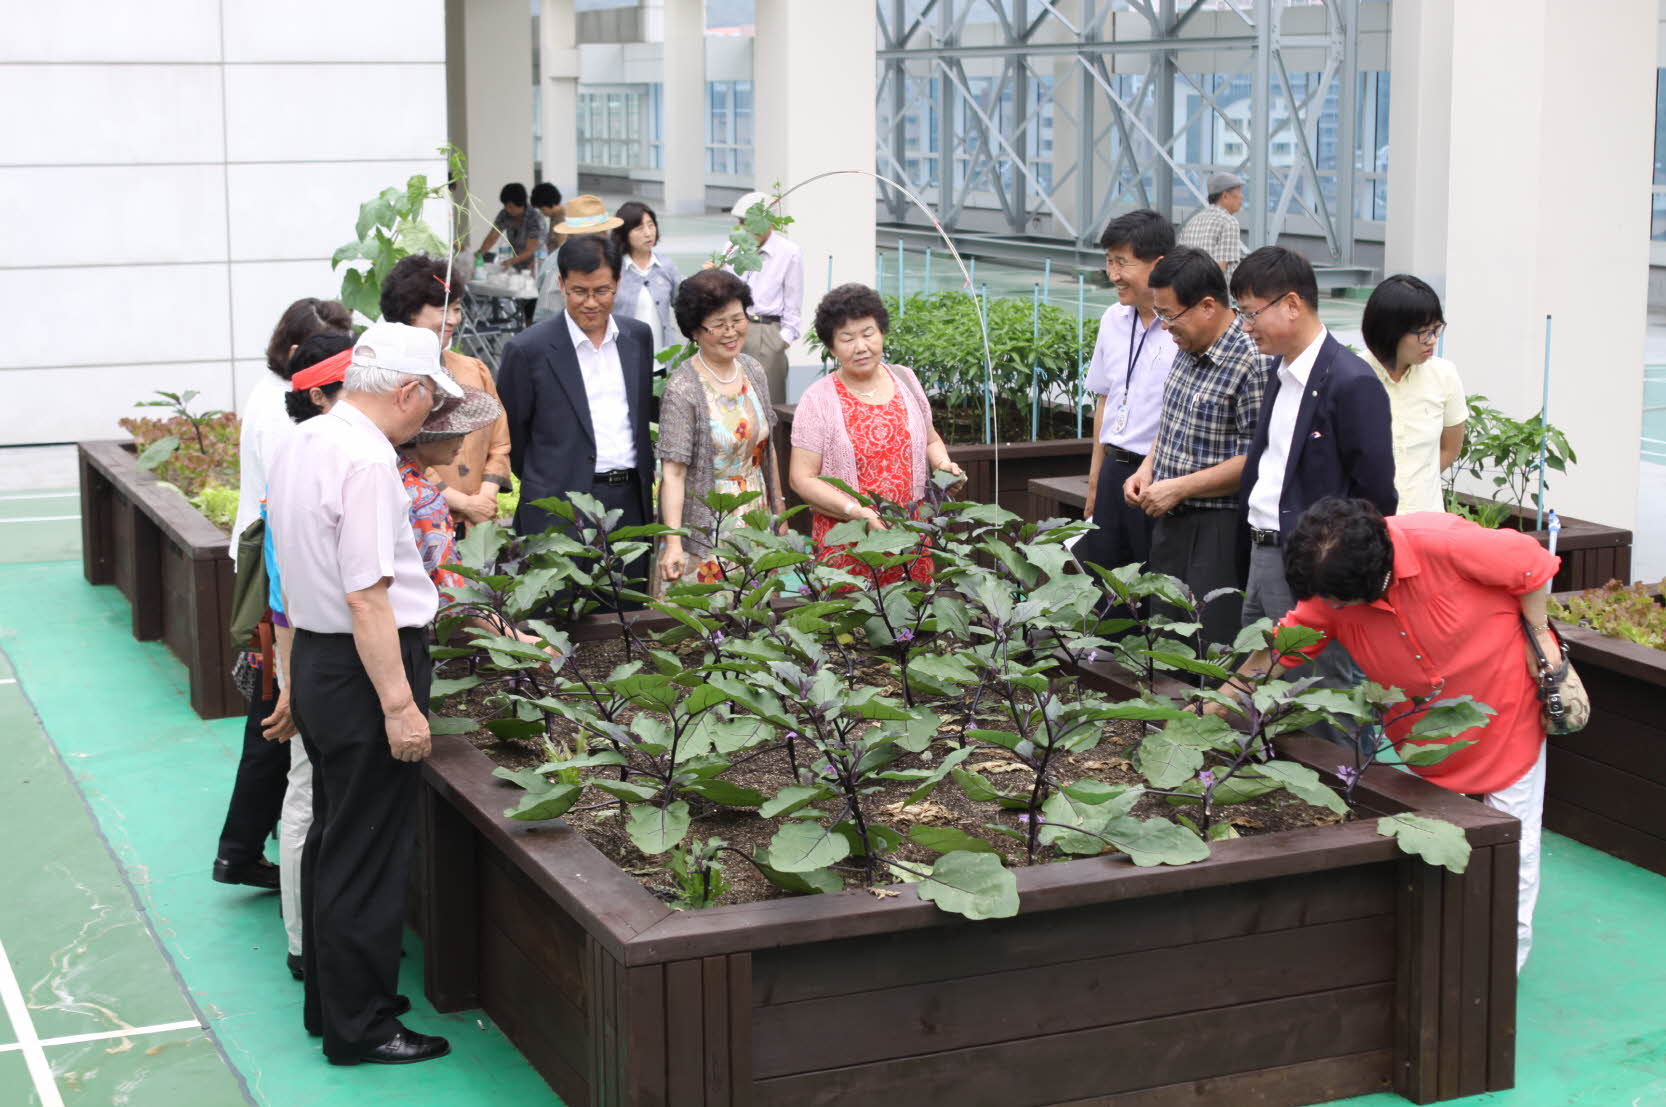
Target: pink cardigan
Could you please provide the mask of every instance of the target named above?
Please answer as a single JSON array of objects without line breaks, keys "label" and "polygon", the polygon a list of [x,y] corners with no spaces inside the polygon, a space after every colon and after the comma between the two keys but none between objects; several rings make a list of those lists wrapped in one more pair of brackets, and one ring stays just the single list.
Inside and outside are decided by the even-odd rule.
[{"label": "pink cardigan", "polygon": [[[815,381],[802,396],[793,415],[791,446],[821,455],[821,476],[840,479],[853,488],[860,488],[854,449],[846,428],[833,375],[829,374]],[[907,409],[911,460],[911,501],[921,500],[930,471],[926,459],[926,447],[932,427],[930,408],[920,383],[909,368],[888,365]]]}]

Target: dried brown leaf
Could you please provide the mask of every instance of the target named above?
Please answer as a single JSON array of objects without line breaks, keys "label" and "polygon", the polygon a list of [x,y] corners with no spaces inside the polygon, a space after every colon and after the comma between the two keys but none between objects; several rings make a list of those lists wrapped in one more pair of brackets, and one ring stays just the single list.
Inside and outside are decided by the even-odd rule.
[{"label": "dried brown leaf", "polygon": [[949,823],[955,821],[957,817],[951,810],[941,804],[928,800],[924,800],[918,803],[910,805],[901,801],[886,806],[882,809],[890,815],[913,820],[918,823]]},{"label": "dried brown leaf", "polygon": [[1011,761],[987,761],[969,765],[968,768],[974,771],[999,774],[1022,771],[1031,771],[1029,767],[1019,762]]},{"label": "dried brown leaf", "polygon": [[887,888],[876,888],[868,888],[869,893],[877,899],[895,898],[901,894],[898,890]]},{"label": "dried brown leaf", "polygon": [[1108,759],[1086,761],[1082,763],[1082,769],[1092,771],[1132,770],[1132,763],[1129,759],[1118,757],[1113,757]]}]

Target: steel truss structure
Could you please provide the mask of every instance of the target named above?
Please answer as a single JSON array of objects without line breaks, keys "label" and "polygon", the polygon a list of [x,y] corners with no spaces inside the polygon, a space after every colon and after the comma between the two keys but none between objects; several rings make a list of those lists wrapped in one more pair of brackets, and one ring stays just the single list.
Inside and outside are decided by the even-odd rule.
[{"label": "steel truss structure", "polygon": [[[1354,262],[1359,76],[1359,0],[879,0],[878,165],[936,203],[944,228],[1063,239],[1090,249],[1108,218],[1132,207],[1154,207],[1173,218],[1205,203],[1205,180],[1213,169],[1229,169],[1244,178],[1250,246],[1277,241],[1295,211],[1307,215],[1322,233],[1336,266]],[[1335,132],[1327,137],[1331,166],[1323,167],[1318,123],[1334,87]],[[910,221],[906,200],[880,194],[892,222]],[[1208,136],[1207,157],[1187,158],[1200,132]],[[1299,11],[1300,33],[1285,29],[1286,15]],[[983,227],[970,226],[968,214],[982,208]],[[1177,116],[1177,89],[1187,114]]]}]

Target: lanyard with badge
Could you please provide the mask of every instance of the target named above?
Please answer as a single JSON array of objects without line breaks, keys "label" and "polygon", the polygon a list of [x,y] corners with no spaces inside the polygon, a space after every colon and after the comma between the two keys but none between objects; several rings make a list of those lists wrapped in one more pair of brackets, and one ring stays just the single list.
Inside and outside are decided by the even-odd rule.
[{"label": "lanyard with badge", "polygon": [[[1119,405],[1113,416],[1111,430],[1113,434],[1122,433],[1126,428],[1129,416],[1129,391],[1131,384],[1132,371],[1150,333],[1150,327],[1142,330],[1140,326],[1138,308],[1131,313],[1131,329],[1123,394]],[[1139,344],[1134,343],[1137,334]]]}]

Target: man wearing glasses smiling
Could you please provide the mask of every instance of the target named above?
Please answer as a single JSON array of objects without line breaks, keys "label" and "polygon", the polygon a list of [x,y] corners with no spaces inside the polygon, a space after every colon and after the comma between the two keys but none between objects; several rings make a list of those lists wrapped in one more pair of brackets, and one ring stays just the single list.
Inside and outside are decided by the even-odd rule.
[{"label": "man wearing glasses smiling", "polygon": [[[1282,541],[1310,505],[1331,496],[1369,500],[1386,516],[1396,513],[1397,499],[1389,397],[1370,367],[1333,337],[1318,318],[1318,283],[1308,260],[1282,247],[1265,246],[1248,255],[1230,278],[1240,324],[1262,353],[1277,359],[1270,371],[1260,417],[1243,465],[1243,485],[1252,546],[1242,616],[1245,625],[1264,617],[1278,621],[1295,603],[1285,575]],[[1316,664],[1326,683],[1339,686],[1355,683],[1359,670],[1339,645],[1322,653]],[[1315,729],[1335,739],[1338,732]]]}]

